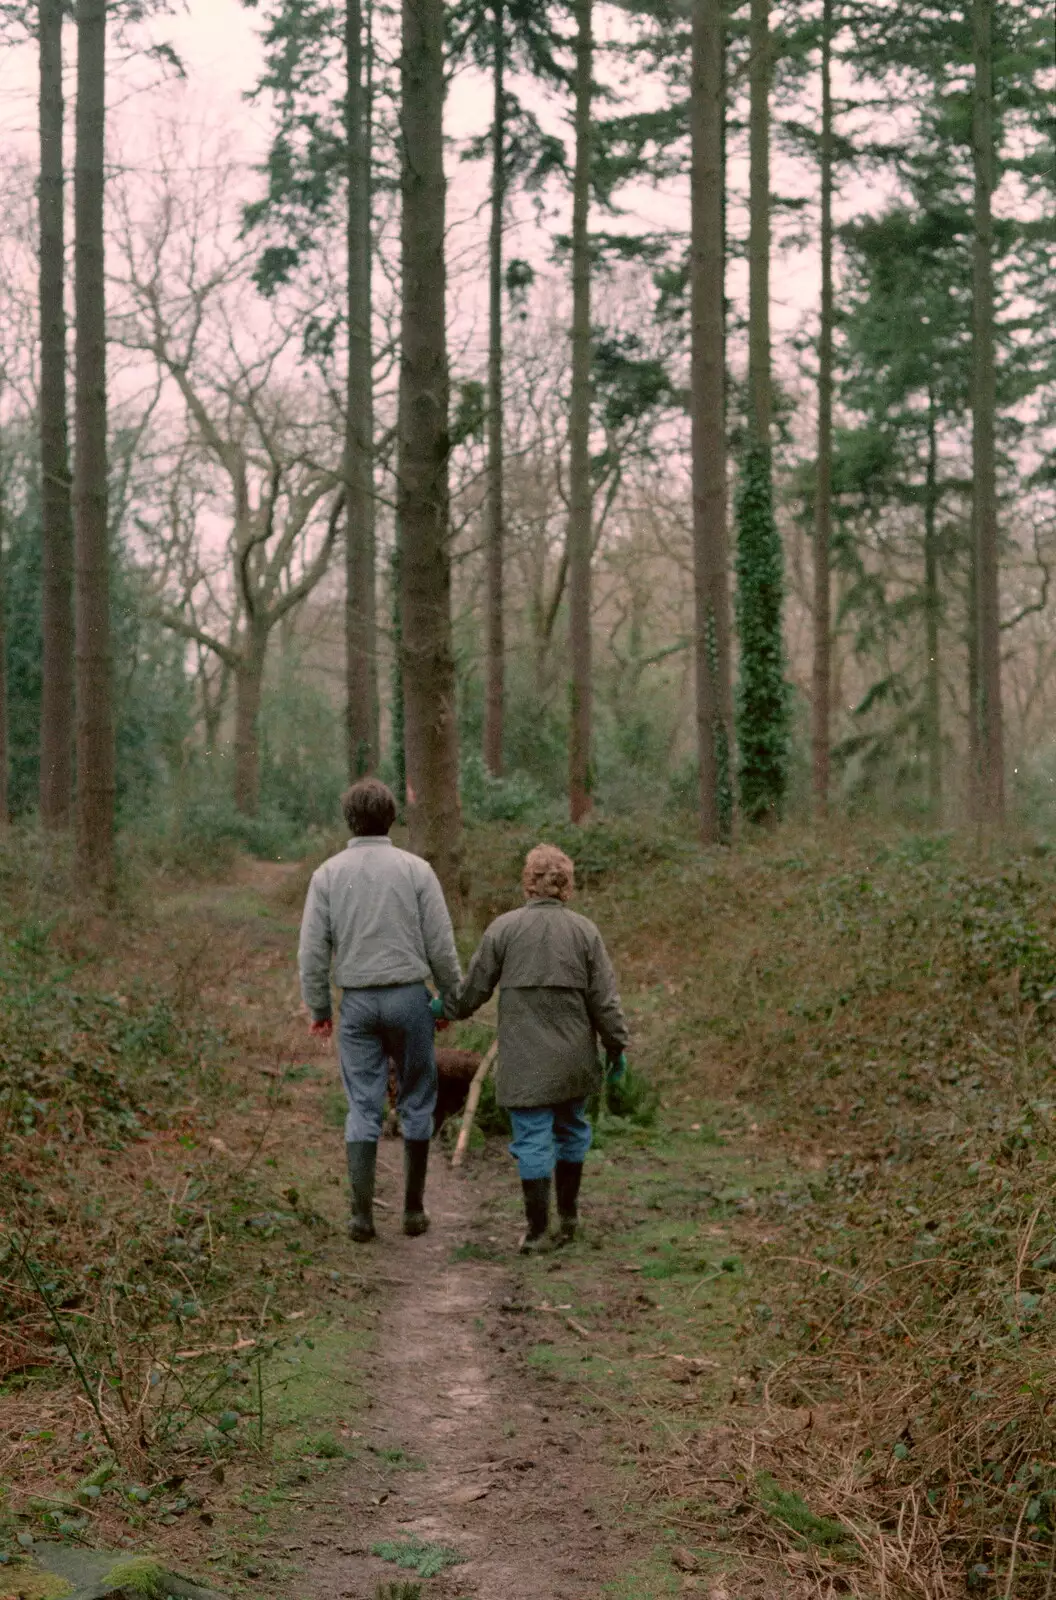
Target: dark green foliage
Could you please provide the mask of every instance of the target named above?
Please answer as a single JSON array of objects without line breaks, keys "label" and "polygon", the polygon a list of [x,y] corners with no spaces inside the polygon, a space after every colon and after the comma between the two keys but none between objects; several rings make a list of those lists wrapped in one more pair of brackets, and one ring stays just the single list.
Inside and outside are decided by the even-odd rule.
[{"label": "dark green foliage", "polygon": [[[174,636],[141,615],[139,573],[117,535],[112,544],[111,591],[111,637],[114,665],[118,818],[124,825],[139,819],[180,771],[193,728],[193,693],[186,673],[184,647]],[[30,461],[23,459],[7,505],[4,563],[10,754],[10,807],[15,818],[34,812],[38,800],[39,730],[42,660],[39,500]]]},{"label": "dark green foliage", "polygon": [[494,1076],[490,1073],[483,1085],[474,1126],[482,1135],[507,1138],[511,1135],[512,1129],[509,1115],[505,1108],[499,1105],[496,1094]]},{"label": "dark green foliage", "polygon": [[339,712],[296,659],[280,661],[274,679],[266,686],[262,704],[261,729],[261,798],[263,811],[285,819],[292,829],[301,831],[312,826],[333,827],[340,821],[338,798],[345,784],[344,748]]},{"label": "dark green foliage", "polygon": [[736,559],[736,615],[741,648],[736,703],[736,723],[739,752],[739,794],[743,815],[753,823],[779,818],[787,790],[790,735],[790,699],[786,680],[782,622],[784,586],[782,548],[774,514],[769,462],[764,451],[750,443],[743,458],[736,507],[737,542]]},{"label": "dark green foliage", "polygon": [[[112,1148],[140,1133],[149,1112],[143,1099],[169,1099],[184,1089],[202,1043],[165,998],[92,992],[78,983],[76,969],[54,949],[52,925],[27,922],[8,926],[0,937],[0,1118],[11,1135],[67,1143],[89,1135]],[[16,848],[24,870],[27,853],[25,842]]]}]

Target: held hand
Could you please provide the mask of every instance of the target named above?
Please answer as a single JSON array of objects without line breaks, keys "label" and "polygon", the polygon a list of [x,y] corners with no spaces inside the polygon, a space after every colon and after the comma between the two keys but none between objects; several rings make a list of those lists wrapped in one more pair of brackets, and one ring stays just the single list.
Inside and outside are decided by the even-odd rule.
[{"label": "held hand", "polygon": [[621,1083],[625,1078],[627,1071],[627,1062],[626,1053],[622,1053],[617,1057],[609,1057],[607,1062],[606,1075],[606,1082],[613,1085]]},{"label": "held hand", "polygon": [[312,1021],[310,1025],[310,1035],[327,1040],[332,1039],[333,1025],[331,1017],[317,1021]]},{"label": "held hand", "polygon": [[444,1002],[441,996],[435,996],[430,999],[430,1009],[434,1022],[436,1032],[446,1031],[451,1025],[444,1015]]}]

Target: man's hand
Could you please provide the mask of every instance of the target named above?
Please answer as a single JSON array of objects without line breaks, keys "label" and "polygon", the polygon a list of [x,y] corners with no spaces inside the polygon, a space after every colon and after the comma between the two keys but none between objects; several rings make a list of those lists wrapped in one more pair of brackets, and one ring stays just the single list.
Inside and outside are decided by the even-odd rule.
[{"label": "man's hand", "polygon": [[320,1020],[313,1020],[310,1025],[310,1035],[328,1040],[332,1038],[333,1026],[332,1017]]},{"label": "man's hand", "polygon": [[628,1064],[626,1054],[622,1053],[617,1057],[608,1057],[606,1072],[606,1082],[614,1085],[622,1082],[626,1076]]}]

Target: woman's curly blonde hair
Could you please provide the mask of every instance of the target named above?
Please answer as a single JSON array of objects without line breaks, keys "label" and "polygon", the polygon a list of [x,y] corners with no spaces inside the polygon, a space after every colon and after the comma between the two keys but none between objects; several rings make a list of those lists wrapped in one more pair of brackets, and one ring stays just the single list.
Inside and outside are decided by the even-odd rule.
[{"label": "woman's curly blonde hair", "polygon": [[574,865],[571,859],[557,847],[549,844],[540,844],[531,850],[527,856],[522,875],[523,890],[528,898],[551,898],[567,902],[574,890]]}]

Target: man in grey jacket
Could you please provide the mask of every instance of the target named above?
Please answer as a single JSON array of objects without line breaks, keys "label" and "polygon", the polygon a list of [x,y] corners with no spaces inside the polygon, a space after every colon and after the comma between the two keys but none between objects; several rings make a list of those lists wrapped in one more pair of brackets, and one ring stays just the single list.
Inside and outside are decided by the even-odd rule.
[{"label": "man in grey jacket", "polygon": [[431,975],[443,997],[455,993],[462,977],[450,918],[437,877],[426,861],[394,846],[388,836],[397,812],[393,793],[379,781],[369,777],[351,787],[341,801],[353,837],[344,851],[328,860],[313,874],[302,918],[299,959],[302,996],[312,1018],[311,1032],[329,1038],[332,1033],[331,979],[342,992],[338,1040],[341,1072],[348,1103],[345,1133],[352,1202],[351,1238],[362,1243],[375,1237],[373,1214],[377,1145],[381,1133],[391,1057],[397,1069],[399,1115],[405,1150],[404,1233],[416,1237],[428,1229],[424,1192],[437,1089],[433,1016],[425,980]]}]

